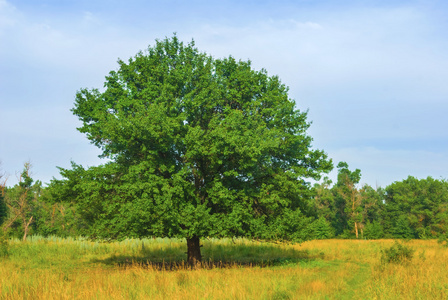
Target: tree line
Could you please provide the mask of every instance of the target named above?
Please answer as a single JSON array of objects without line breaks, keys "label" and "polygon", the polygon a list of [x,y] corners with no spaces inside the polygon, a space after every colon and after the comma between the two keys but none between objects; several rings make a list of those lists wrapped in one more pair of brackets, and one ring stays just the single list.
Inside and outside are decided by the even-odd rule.
[{"label": "tree line", "polygon": [[342,162],[338,164],[338,173],[337,182],[331,186],[332,182],[327,178],[314,186],[315,195],[312,201],[313,212],[319,223],[321,235],[315,238],[325,237],[354,238],[372,239],[387,238],[420,239],[443,238],[448,234],[448,183],[445,179],[438,180],[431,177],[420,179],[410,176],[406,179],[392,183],[385,188],[374,188],[368,185],[359,186],[362,172],[358,169],[351,171],[346,163]]},{"label": "tree line", "polygon": [[[411,176],[401,181],[397,181],[384,188],[374,188],[366,184],[360,187],[361,173],[360,169],[350,170],[347,163],[342,162],[337,165],[338,171],[337,182],[333,183],[327,177],[310,188],[310,193],[302,205],[302,213],[291,225],[294,229],[289,231],[285,223],[277,229],[269,228],[269,234],[255,234],[253,238],[271,238],[303,240],[336,238],[351,239],[376,239],[387,238],[410,239],[444,239],[448,234],[448,184],[447,180],[431,178],[419,179]],[[142,237],[148,230],[142,225],[130,224],[136,220],[118,220],[112,219],[99,227],[92,224],[103,218],[101,209],[97,207],[90,207],[87,198],[98,197],[97,205],[107,198],[109,193],[117,193],[113,184],[114,179],[111,172],[107,177],[107,165],[87,169],[73,163],[71,169],[60,169],[64,179],[60,180],[53,179],[45,188],[41,181],[34,181],[30,176],[30,164],[26,163],[20,175],[20,181],[12,187],[7,187],[5,180],[1,181],[0,204],[0,226],[12,236],[25,239],[27,235],[34,234],[45,236],[54,235],[64,237],[88,236],[111,237],[112,222],[122,222],[132,227],[126,229],[119,227],[114,230],[122,230],[121,235],[116,232],[114,237]],[[159,236],[167,236],[166,232],[152,232]],[[133,181],[132,185],[144,184]],[[97,181],[101,175],[101,182]]]}]

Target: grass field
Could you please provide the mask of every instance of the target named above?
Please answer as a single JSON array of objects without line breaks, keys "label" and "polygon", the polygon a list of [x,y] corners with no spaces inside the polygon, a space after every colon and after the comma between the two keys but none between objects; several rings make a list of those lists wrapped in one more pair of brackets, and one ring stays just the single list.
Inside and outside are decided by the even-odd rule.
[{"label": "grass field", "polygon": [[13,240],[9,242],[8,257],[0,257],[0,299],[448,299],[448,250],[434,241],[414,241],[404,242],[405,246],[416,250],[410,262],[399,264],[381,262],[382,250],[395,245],[393,240],[362,241],[352,240],[321,240],[292,245],[263,243],[240,239],[203,239],[204,267],[193,270],[185,265],[186,241],[174,239],[148,239],[106,243],[100,243],[83,240],[31,237],[25,242]]}]

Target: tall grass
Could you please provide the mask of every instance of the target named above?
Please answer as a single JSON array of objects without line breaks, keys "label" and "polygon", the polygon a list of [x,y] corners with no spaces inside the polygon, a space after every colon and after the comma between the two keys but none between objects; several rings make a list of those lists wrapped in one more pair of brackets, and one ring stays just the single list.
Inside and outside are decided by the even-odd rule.
[{"label": "tall grass", "polygon": [[7,258],[0,260],[0,299],[243,299],[448,299],[448,250],[433,241],[411,241],[405,244],[416,251],[411,263],[381,265],[381,251],[394,244],[393,240],[365,241],[339,240],[321,240],[292,245],[260,243],[243,239],[207,239],[203,241],[204,268],[192,270],[185,264],[186,241],[179,239],[135,239],[109,243],[92,242],[85,239],[70,239],[31,237],[25,242],[14,240],[9,242],[9,254]]}]

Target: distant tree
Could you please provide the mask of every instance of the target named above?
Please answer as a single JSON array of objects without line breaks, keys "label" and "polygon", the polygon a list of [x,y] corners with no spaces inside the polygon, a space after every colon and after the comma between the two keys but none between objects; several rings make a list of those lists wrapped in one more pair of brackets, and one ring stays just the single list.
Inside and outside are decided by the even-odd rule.
[{"label": "distant tree", "polygon": [[314,188],[315,194],[313,204],[315,212],[318,217],[323,216],[327,221],[331,222],[335,217],[334,200],[334,196],[330,188],[332,181],[328,177],[324,177],[322,183],[315,183]]},{"label": "distant tree", "polygon": [[42,189],[35,207],[35,216],[33,224],[33,233],[43,236],[53,235],[62,237],[75,236],[81,235],[80,228],[84,225],[81,220],[73,202],[71,198],[65,198],[66,196],[59,183],[61,181],[54,179],[48,186]]},{"label": "distant tree", "polygon": [[335,190],[338,196],[342,199],[341,203],[343,204],[348,224],[352,226],[355,233],[356,238],[360,237],[359,236],[359,231],[361,231],[363,227],[363,215],[362,213],[363,209],[361,205],[363,200],[362,195],[356,186],[359,182],[361,177],[361,172],[358,168],[354,171],[349,171],[347,162],[341,162],[337,165],[338,171],[338,180],[335,186]]},{"label": "distant tree", "polygon": [[33,211],[35,207],[36,197],[35,189],[40,189],[41,185],[39,181],[33,186],[33,180],[30,176],[30,172],[31,164],[28,162],[24,164],[24,168],[19,177],[19,183],[12,188],[8,189],[5,196],[5,200],[8,210],[8,216],[3,225],[4,230],[8,230],[12,226],[17,223],[23,233],[23,240],[25,240],[27,236],[34,218]]},{"label": "distant tree", "polygon": [[364,184],[360,191],[363,200],[361,205],[363,208],[363,218],[365,223],[368,222],[372,223],[381,221],[381,217],[384,212],[384,191],[380,186],[376,189],[366,184]]},{"label": "distant tree", "polygon": [[[366,184],[360,188],[357,187],[361,177],[361,171],[358,169],[354,171],[350,171],[347,163],[343,162],[338,164],[339,171],[338,174],[338,180],[335,185],[331,187],[332,182],[326,176],[321,183],[315,183],[313,190],[315,195],[311,204],[318,219],[323,218],[330,224],[334,235],[347,238],[353,236],[372,238],[379,238],[383,236],[384,232],[381,224],[384,207],[383,202],[383,190],[380,188],[374,189],[370,186]],[[367,225],[368,227],[368,237],[363,235]]]},{"label": "distant tree", "polygon": [[367,220],[367,222],[364,227],[364,238],[369,239],[379,239],[384,237],[384,230],[380,222],[378,221],[373,221],[371,224],[370,220]]},{"label": "distant tree", "polygon": [[[310,178],[319,179],[322,173],[331,170],[332,164],[323,151],[311,149],[311,137],[306,134],[309,124],[306,120],[307,114],[296,109],[295,102],[288,97],[288,88],[275,76],[269,77],[265,70],[253,71],[250,62],[237,61],[233,58],[216,59],[199,52],[192,43],[185,45],[175,36],[158,42],[145,53],[141,52],[127,62],[119,61],[119,69],[106,76],[105,91],[83,89],[77,93],[73,112],[84,123],[79,129],[94,144],[103,150],[103,156],[112,160],[110,164],[85,170],[79,165],[72,172],[82,174],[81,182],[74,184],[78,192],[76,199],[85,206],[80,212],[89,223],[91,229],[97,236],[114,238],[132,235],[156,235],[185,237],[187,241],[187,255],[190,264],[201,260],[200,238],[210,236],[249,236],[268,239],[298,238],[297,231],[303,225],[305,204],[312,195],[310,184],[304,180]],[[72,176],[70,170],[62,170],[68,176]]]},{"label": "distant tree", "polygon": [[[7,177],[0,169],[0,226],[2,225],[5,220],[7,216],[7,207],[4,198],[6,189],[6,185]],[[0,165],[1,167],[1,163],[0,161]]]},{"label": "distant tree", "polygon": [[311,224],[312,232],[313,239],[328,239],[334,237],[334,230],[329,222],[322,216],[317,219]]},{"label": "distant tree", "polygon": [[407,214],[401,214],[403,215],[399,215],[397,219],[395,220],[393,229],[392,234],[393,232],[394,237],[399,238],[409,239],[418,238],[417,233],[413,227],[409,219]]},{"label": "distant tree", "polygon": [[430,177],[423,179],[418,179],[410,176],[401,182],[394,182],[386,188],[385,199],[385,210],[384,217],[388,226],[388,231],[398,238],[435,238],[447,233],[448,211],[448,183],[444,180],[436,180]]},{"label": "distant tree", "polygon": [[[361,200],[361,210],[360,210],[362,217],[361,228],[362,238],[373,238],[378,239],[384,237],[384,232],[382,224],[382,219],[381,217],[384,211],[384,206],[383,202],[382,189],[380,188],[375,189],[367,184],[364,184],[359,191]],[[366,237],[366,229],[368,223],[370,227],[367,229],[369,232]],[[370,237],[368,236],[370,233]]]}]

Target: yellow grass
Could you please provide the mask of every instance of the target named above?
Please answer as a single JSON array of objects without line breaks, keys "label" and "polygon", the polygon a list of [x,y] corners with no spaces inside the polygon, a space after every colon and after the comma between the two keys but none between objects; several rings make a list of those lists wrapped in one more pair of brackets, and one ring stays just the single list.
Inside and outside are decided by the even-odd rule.
[{"label": "yellow grass", "polygon": [[[405,245],[416,250],[414,257],[409,264],[380,264],[381,250],[393,245],[393,240],[365,241],[341,240],[308,241],[300,245],[277,245],[278,251],[290,255],[301,254],[301,258],[284,263],[273,264],[268,267],[256,262],[251,266],[234,264],[224,268],[213,267],[193,270],[181,265],[172,270],[161,268],[159,264],[150,264],[140,261],[121,264],[116,258],[121,255],[130,259],[137,258],[142,249],[121,243],[100,244],[88,242],[66,241],[12,242],[11,249],[12,253],[9,258],[0,261],[0,299],[448,299],[448,250],[434,241],[409,241]],[[223,242],[215,240],[204,244],[204,253],[215,253],[219,247],[233,247],[230,241]],[[156,244],[151,246],[153,250],[160,246],[167,252],[169,247],[182,249],[182,242],[165,243],[160,245]],[[248,241],[241,241],[242,245],[259,245]],[[230,252],[236,260],[241,259],[238,253]],[[52,252],[53,258],[48,257]]]}]

